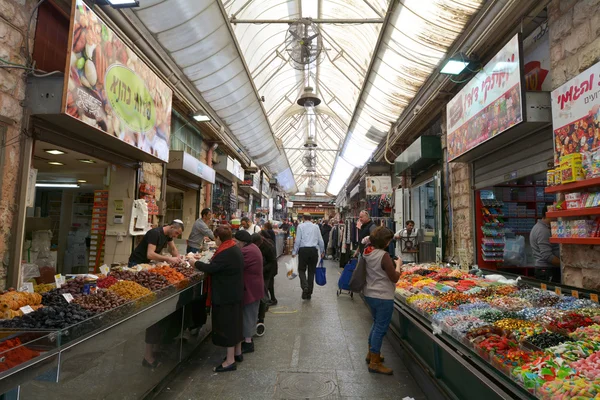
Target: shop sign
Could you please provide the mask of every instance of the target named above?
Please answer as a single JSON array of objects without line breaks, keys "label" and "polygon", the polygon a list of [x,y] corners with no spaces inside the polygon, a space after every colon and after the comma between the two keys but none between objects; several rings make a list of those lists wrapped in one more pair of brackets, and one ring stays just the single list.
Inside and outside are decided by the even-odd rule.
[{"label": "shop sign", "polygon": [[301,216],[305,213],[318,214],[322,214],[326,212],[327,208],[324,208],[320,207],[318,208],[299,208],[297,209],[297,213]]},{"label": "shop sign", "polygon": [[67,67],[63,100],[63,108],[67,114],[168,163],[170,138],[172,90],[144,63],[119,38],[82,0],[76,0],[72,20],[70,43],[70,61]]},{"label": "shop sign", "polygon": [[245,180],[244,179],[244,170],[243,170],[239,161],[235,159],[233,159],[232,170],[229,171],[237,178],[241,181]]},{"label": "shop sign", "polygon": [[599,62],[574,78],[553,91],[551,95],[552,103],[552,114],[554,134],[554,143],[555,163],[557,164],[560,157],[568,154],[585,152],[600,146],[600,64]]},{"label": "shop sign", "polygon": [[528,37],[523,41],[524,62],[524,69],[525,91],[543,91],[550,92],[552,89],[552,82],[550,69],[550,48],[549,29],[548,22],[545,21]]},{"label": "shop sign", "polygon": [[189,154],[184,152],[183,155],[183,169],[190,172],[204,180],[212,184],[215,183],[215,170],[208,166]]},{"label": "shop sign", "polygon": [[522,79],[519,37],[517,33],[503,48],[447,105],[447,135],[448,157],[450,161],[458,157],[477,146],[523,121],[522,102]]},{"label": "shop sign", "polygon": [[366,195],[392,194],[393,192],[392,184],[390,176],[365,176],[366,186]]}]

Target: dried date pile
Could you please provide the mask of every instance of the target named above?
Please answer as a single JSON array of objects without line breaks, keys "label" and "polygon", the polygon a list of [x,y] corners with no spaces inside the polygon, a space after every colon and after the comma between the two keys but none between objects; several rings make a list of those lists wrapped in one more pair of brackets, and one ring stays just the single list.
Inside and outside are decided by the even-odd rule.
[{"label": "dried date pile", "polygon": [[170,285],[169,281],[163,276],[149,272],[146,269],[135,274],[134,282],[135,282],[148,289],[152,291],[157,291],[162,289]]},{"label": "dried date pile", "polygon": [[102,313],[127,303],[127,300],[116,294],[110,291],[104,290],[100,290],[95,293],[87,296],[83,296],[75,300],[74,302],[86,310],[96,313]]}]

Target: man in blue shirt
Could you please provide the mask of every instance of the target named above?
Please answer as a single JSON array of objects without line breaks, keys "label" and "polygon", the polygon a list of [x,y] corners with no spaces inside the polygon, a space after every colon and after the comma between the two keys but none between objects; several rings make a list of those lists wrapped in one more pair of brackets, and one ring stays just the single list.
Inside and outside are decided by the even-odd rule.
[{"label": "man in blue shirt", "polygon": [[[304,213],[304,222],[298,226],[293,250],[292,257],[298,256],[298,270],[302,291],[303,289],[302,299],[310,300],[313,291],[314,283],[314,278],[318,261],[318,251],[321,251],[321,258],[324,257],[325,251],[323,239],[318,225],[312,223],[310,214]],[[308,281],[306,274],[308,269]]]}]

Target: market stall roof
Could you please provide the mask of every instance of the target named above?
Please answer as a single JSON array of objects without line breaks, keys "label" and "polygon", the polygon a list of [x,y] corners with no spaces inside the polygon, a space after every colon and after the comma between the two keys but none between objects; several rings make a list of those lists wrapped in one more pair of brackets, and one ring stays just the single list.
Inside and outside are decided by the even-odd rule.
[{"label": "market stall roof", "polygon": [[[355,168],[364,165],[385,138],[392,125],[442,59],[469,19],[480,7],[483,0],[293,0],[146,0],[133,12],[169,53],[258,165],[267,167],[288,192],[328,192],[336,195]],[[290,61],[292,54],[288,30],[301,19],[304,24],[313,22],[318,26],[322,51],[316,60],[302,66]],[[321,104],[312,111],[297,104],[306,86],[312,87]],[[312,153],[303,147],[310,129],[316,129],[316,147]]]}]

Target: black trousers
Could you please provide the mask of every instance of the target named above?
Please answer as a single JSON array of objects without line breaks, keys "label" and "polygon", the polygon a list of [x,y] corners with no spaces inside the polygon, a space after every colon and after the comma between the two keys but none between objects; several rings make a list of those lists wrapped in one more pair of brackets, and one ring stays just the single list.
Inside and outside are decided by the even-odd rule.
[{"label": "black trousers", "polygon": [[[318,261],[318,252],[316,248],[312,247],[301,247],[298,252],[298,270],[302,291],[310,295],[313,293],[314,282],[314,278]],[[306,276],[308,270],[308,278]]]},{"label": "black trousers", "polygon": [[539,267],[540,268],[535,268],[534,273],[534,277],[538,280],[552,282],[557,283],[561,283],[561,271],[559,267],[551,267],[547,268]]}]

